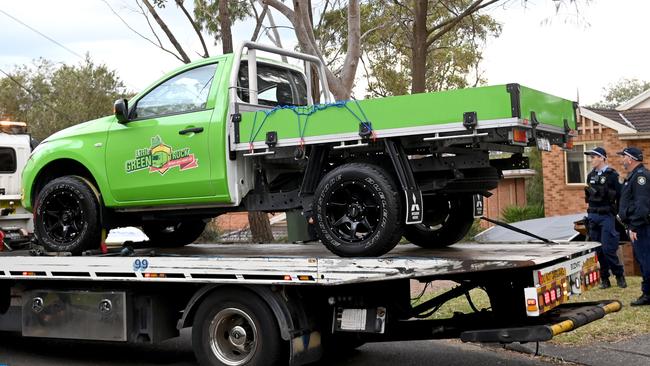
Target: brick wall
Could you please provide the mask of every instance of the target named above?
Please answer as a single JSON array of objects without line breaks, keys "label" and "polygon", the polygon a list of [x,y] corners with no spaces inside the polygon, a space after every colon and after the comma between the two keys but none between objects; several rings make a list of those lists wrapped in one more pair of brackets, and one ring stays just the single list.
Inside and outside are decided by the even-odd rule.
[{"label": "brick wall", "polygon": [[[516,177],[518,178],[502,179],[496,189],[489,191],[493,194],[488,198],[484,199],[485,206],[484,208],[485,216],[489,218],[500,220],[503,209],[509,206],[517,206],[524,207],[527,203],[526,190],[526,178],[522,177]],[[481,220],[480,227],[488,227],[493,225],[485,221]]]},{"label": "brick wall", "polygon": [[[558,146],[553,146],[552,151],[542,153],[545,212],[546,217],[586,212],[587,205],[584,201],[584,184],[566,184],[565,165],[565,153]],[[573,141],[578,142],[599,142],[600,146],[604,147],[608,154],[608,164],[619,172],[623,178],[626,174],[623,168],[621,158],[614,153],[628,146],[636,146],[642,148],[650,157],[650,140],[628,141],[623,141],[618,138],[618,134],[615,130],[605,127],[585,118],[581,117],[579,122],[578,137]]]}]

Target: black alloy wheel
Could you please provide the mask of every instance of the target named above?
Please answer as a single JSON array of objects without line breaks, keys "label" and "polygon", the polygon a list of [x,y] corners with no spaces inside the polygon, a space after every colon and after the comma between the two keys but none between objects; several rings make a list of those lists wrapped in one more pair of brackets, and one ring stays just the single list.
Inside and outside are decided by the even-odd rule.
[{"label": "black alloy wheel", "polygon": [[97,191],[88,180],[77,176],[64,176],[53,180],[45,185],[41,191],[37,193],[35,205],[35,216],[34,225],[36,238],[47,250],[58,252],[71,252],[76,255],[87,249],[93,249],[99,247],[101,240],[101,224],[99,218],[100,205]]},{"label": "black alloy wheel", "polygon": [[335,168],[326,175],[316,189],[313,206],[316,232],[323,243],[330,251],[340,256],[377,256],[387,253],[397,244],[401,236],[403,221],[402,203],[395,183],[391,176],[382,168],[374,165],[362,163],[349,163]]}]

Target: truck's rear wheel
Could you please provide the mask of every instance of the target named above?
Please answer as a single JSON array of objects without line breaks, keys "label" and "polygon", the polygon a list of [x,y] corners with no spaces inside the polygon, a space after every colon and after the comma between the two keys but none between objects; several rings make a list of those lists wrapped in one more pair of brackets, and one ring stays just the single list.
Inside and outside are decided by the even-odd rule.
[{"label": "truck's rear wheel", "polygon": [[424,203],[425,211],[422,224],[405,225],[404,236],[409,242],[424,248],[438,248],[451,245],[463,239],[470,230],[474,221],[473,213],[472,196],[463,196],[454,198],[439,200],[441,199],[431,200]]},{"label": "truck's rear wheel", "polygon": [[46,184],[37,195],[35,205],[34,229],[37,240],[49,251],[79,253],[87,249],[93,249],[99,247],[101,240],[101,225],[99,217],[100,205],[97,190],[85,179],[78,176],[64,176],[53,180]]},{"label": "truck's rear wheel", "polygon": [[337,167],[326,175],[316,189],[313,207],[318,235],[325,246],[334,253],[340,256],[378,256],[386,253],[396,246],[401,237],[403,218],[400,198],[394,181],[386,171],[379,167],[367,164],[351,163]]},{"label": "truck's rear wheel", "polygon": [[282,359],[282,353],[284,346],[276,319],[266,303],[254,294],[241,290],[228,290],[216,292],[205,300],[198,309],[192,329],[192,344],[197,358],[201,365],[206,366],[226,365],[231,366],[267,366],[279,365]]},{"label": "truck's rear wheel", "polygon": [[200,237],[206,227],[206,222],[202,220],[186,220],[188,221],[168,222],[148,222],[142,225],[143,232],[149,237],[150,243],[155,246],[171,248],[174,247],[180,247],[192,243]]}]

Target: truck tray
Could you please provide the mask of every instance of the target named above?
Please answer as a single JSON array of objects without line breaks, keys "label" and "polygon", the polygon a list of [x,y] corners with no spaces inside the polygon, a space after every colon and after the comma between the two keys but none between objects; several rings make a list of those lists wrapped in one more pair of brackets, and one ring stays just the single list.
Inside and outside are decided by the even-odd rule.
[{"label": "truck tray", "polygon": [[584,255],[601,244],[590,242],[568,242],[561,244],[503,243],[495,244],[458,244],[439,249],[423,249],[410,244],[400,245],[387,255],[377,258],[340,258],[328,251],[320,244],[197,244],[175,249],[162,249],[138,250],[135,256],[30,256],[27,251],[0,252],[0,279],[57,279],[114,281],[221,283],[282,284],[296,284],[329,285],[378,281],[411,278],[443,278],[456,275],[515,269],[529,269],[539,266],[545,266]]},{"label": "truck tray", "polygon": [[276,133],[278,147],[302,144],[334,142],[360,139],[360,129],[369,126],[377,138],[386,137],[431,134],[467,130],[463,125],[465,112],[475,112],[478,122],[477,129],[520,126],[530,128],[529,120],[533,114],[539,123],[538,129],[553,133],[565,134],[565,127],[575,130],[576,124],[575,106],[573,102],[516,84],[508,84],[419,94],[388,97],[356,101],[338,102],[332,104],[300,107],[280,107],[241,112],[241,120],[235,127],[235,150],[266,148],[267,133]]}]

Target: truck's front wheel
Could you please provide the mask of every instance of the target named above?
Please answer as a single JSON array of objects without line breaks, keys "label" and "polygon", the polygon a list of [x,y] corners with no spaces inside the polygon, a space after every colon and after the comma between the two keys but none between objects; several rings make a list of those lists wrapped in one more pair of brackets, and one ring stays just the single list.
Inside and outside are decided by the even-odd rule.
[{"label": "truck's front wheel", "polygon": [[396,246],[401,237],[403,221],[400,198],[394,181],[384,169],[370,164],[352,163],[337,167],[326,175],[316,189],[313,210],[315,214],[316,228],[319,237],[328,249],[339,256],[378,256],[386,253]]},{"label": "truck's front wheel", "polygon": [[430,200],[424,204],[425,210],[423,223],[419,224],[407,225],[404,230],[404,237],[410,242],[424,248],[439,248],[451,245],[463,239],[470,230],[474,221],[472,206],[473,201],[471,195],[461,197]]},{"label": "truck's front wheel", "polygon": [[80,176],[64,176],[53,180],[46,184],[37,195],[35,206],[34,229],[37,240],[49,251],[79,253],[86,249],[91,249],[99,247],[101,240],[101,225],[99,217],[100,205],[97,192],[90,182]]},{"label": "truck's front wheel", "polygon": [[192,328],[192,343],[197,359],[202,366],[219,366],[223,365],[234,366],[272,366],[281,364],[284,346],[276,319],[266,303],[254,294],[241,290],[232,289],[214,293],[205,300],[198,309]]}]

